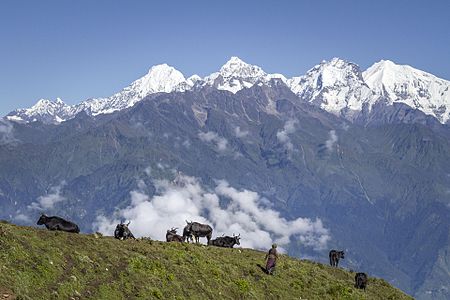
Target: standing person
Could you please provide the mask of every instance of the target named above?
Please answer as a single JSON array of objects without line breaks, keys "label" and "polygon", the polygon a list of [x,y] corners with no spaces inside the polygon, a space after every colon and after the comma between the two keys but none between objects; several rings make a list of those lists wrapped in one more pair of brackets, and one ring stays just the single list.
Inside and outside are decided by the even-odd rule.
[{"label": "standing person", "polygon": [[271,249],[268,252],[265,257],[266,260],[267,258],[266,269],[266,273],[272,275],[274,275],[273,274],[275,270],[276,262],[278,258],[277,249],[276,251],[277,245],[278,244],[273,244]]}]

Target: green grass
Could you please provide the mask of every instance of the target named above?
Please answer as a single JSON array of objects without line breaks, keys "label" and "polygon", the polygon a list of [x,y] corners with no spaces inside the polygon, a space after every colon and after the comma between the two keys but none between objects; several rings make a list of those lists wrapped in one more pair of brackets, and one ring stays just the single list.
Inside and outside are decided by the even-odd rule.
[{"label": "green grass", "polygon": [[111,237],[101,237],[97,238],[93,235],[79,235],[0,223],[0,291],[8,291],[18,299],[210,299],[412,299],[400,291],[381,279],[370,278],[366,292],[354,288],[354,273],[339,269],[334,269],[318,263],[281,256],[275,276],[269,276],[262,272],[258,264],[264,265],[264,257],[265,253],[249,249],[227,249],[188,244],[170,243],[147,240],[118,241]]}]

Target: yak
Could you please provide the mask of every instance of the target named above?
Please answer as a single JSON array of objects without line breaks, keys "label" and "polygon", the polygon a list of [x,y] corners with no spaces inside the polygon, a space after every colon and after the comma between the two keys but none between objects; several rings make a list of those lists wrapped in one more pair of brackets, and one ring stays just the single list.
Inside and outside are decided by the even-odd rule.
[{"label": "yak", "polygon": [[42,214],[37,222],[37,225],[45,225],[48,230],[56,230],[70,232],[75,233],[79,233],[80,231],[78,225],[74,223],[57,216],[47,216],[44,214]]},{"label": "yak", "polygon": [[169,230],[167,230],[166,237],[166,241],[169,242],[183,242],[183,237],[177,234],[177,228],[172,228]]},{"label": "yak", "polygon": [[208,242],[208,245],[213,245],[213,246],[229,248],[233,248],[235,244],[238,245],[240,245],[240,234],[236,236],[233,233],[233,237],[227,236],[218,237],[215,239],[209,241],[211,242]]},{"label": "yak", "polygon": [[128,227],[130,223],[130,221],[126,224],[124,224],[121,220],[121,223],[116,226],[116,228],[114,232],[114,236],[115,238],[120,240],[131,239],[135,239],[134,235],[132,233]]},{"label": "yak", "polygon": [[182,235],[183,242],[187,241],[189,244],[189,240],[191,242],[193,242],[193,237],[190,231],[189,230],[189,225],[186,225],[183,230],[183,237]]},{"label": "yak", "polygon": [[338,267],[339,260],[342,258],[343,260],[344,258],[344,251],[331,250],[329,253],[329,255],[330,265],[333,267]]},{"label": "yak", "polygon": [[355,287],[359,289],[366,289],[367,282],[368,280],[367,275],[366,273],[358,272],[360,273],[356,273],[355,278]]},{"label": "yak", "polygon": [[202,224],[197,222],[190,222],[186,221],[187,225],[185,228],[187,233],[189,233],[193,235],[195,239],[196,243],[199,243],[199,238],[202,237],[206,237],[208,242],[209,243],[211,239],[213,230],[212,227],[206,224]]}]

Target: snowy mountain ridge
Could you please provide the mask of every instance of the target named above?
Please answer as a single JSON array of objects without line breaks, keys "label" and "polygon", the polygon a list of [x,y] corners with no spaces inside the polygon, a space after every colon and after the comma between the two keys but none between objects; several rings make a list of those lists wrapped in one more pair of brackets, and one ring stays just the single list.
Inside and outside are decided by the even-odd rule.
[{"label": "snowy mountain ridge", "polygon": [[369,104],[369,108],[376,100],[376,96],[363,80],[361,71],[357,65],[338,58],[333,58],[330,62],[325,61],[311,69],[303,76],[290,78],[288,85],[294,93],[311,104],[316,105],[327,111],[335,114],[344,116],[351,119],[354,114],[361,111],[365,104]]},{"label": "snowy mountain ridge", "polygon": [[425,114],[434,116],[442,123],[446,123],[450,117],[450,81],[439,78],[431,74],[413,68],[407,65],[398,65],[388,60],[383,60],[376,63],[363,72],[363,77],[368,86],[378,95],[384,98],[390,104],[397,102],[406,104],[411,107],[423,111]]},{"label": "snowy mountain ridge", "polygon": [[391,105],[397,102],[406,104],[436,118],[442,123],[446,123],[450,117],[450,82],[430,74],[405,65],[398,65],[390,61],[381,61],[376,63],[362,73],[358,65],[335,57],[330,61],[323,61],[308,71],[305,75],[288,79],[283,74],[268,74],[258,66],[249,64],[234,56],[217,71],[203,78],[197,75],[186,78],[181,72],[166,64],[162,64],[151,67],[147,74],[132,83],[121,91],[107,98],[93,98],[71,106],[66,104],[59,98],[54,101],[43,99],[39,100],[35,105],[27,109],[19,109],[8,114],[6,118],[12,121],[25,122],[41,121],[45,123],[57,124],[72,118],[81,111],[93,116],[101,114],[107,114],[127,108],[132,106],[150,94],[160,93],[183,92],[198,87],[210,86],[219,90],[225,90],[235,94],[245,88],[251,88],[254,84],[263,85],[270,85],[271,79],[278,79],[288,86],[298,97],[331,113],[342,116],[351,120],[364,109],[370,110],[373,105],[379,101],[383,101]]}]

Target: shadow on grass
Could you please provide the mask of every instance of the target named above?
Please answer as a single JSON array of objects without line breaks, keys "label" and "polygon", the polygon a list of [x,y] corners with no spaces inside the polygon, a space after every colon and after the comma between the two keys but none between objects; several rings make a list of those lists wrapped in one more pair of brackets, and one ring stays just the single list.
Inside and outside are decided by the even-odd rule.
[{"label": "shadow on grass", "polygon": [[258,267],[266,274],[267,274],[267,271],[265,267],[260,264],[257,264]]}]

